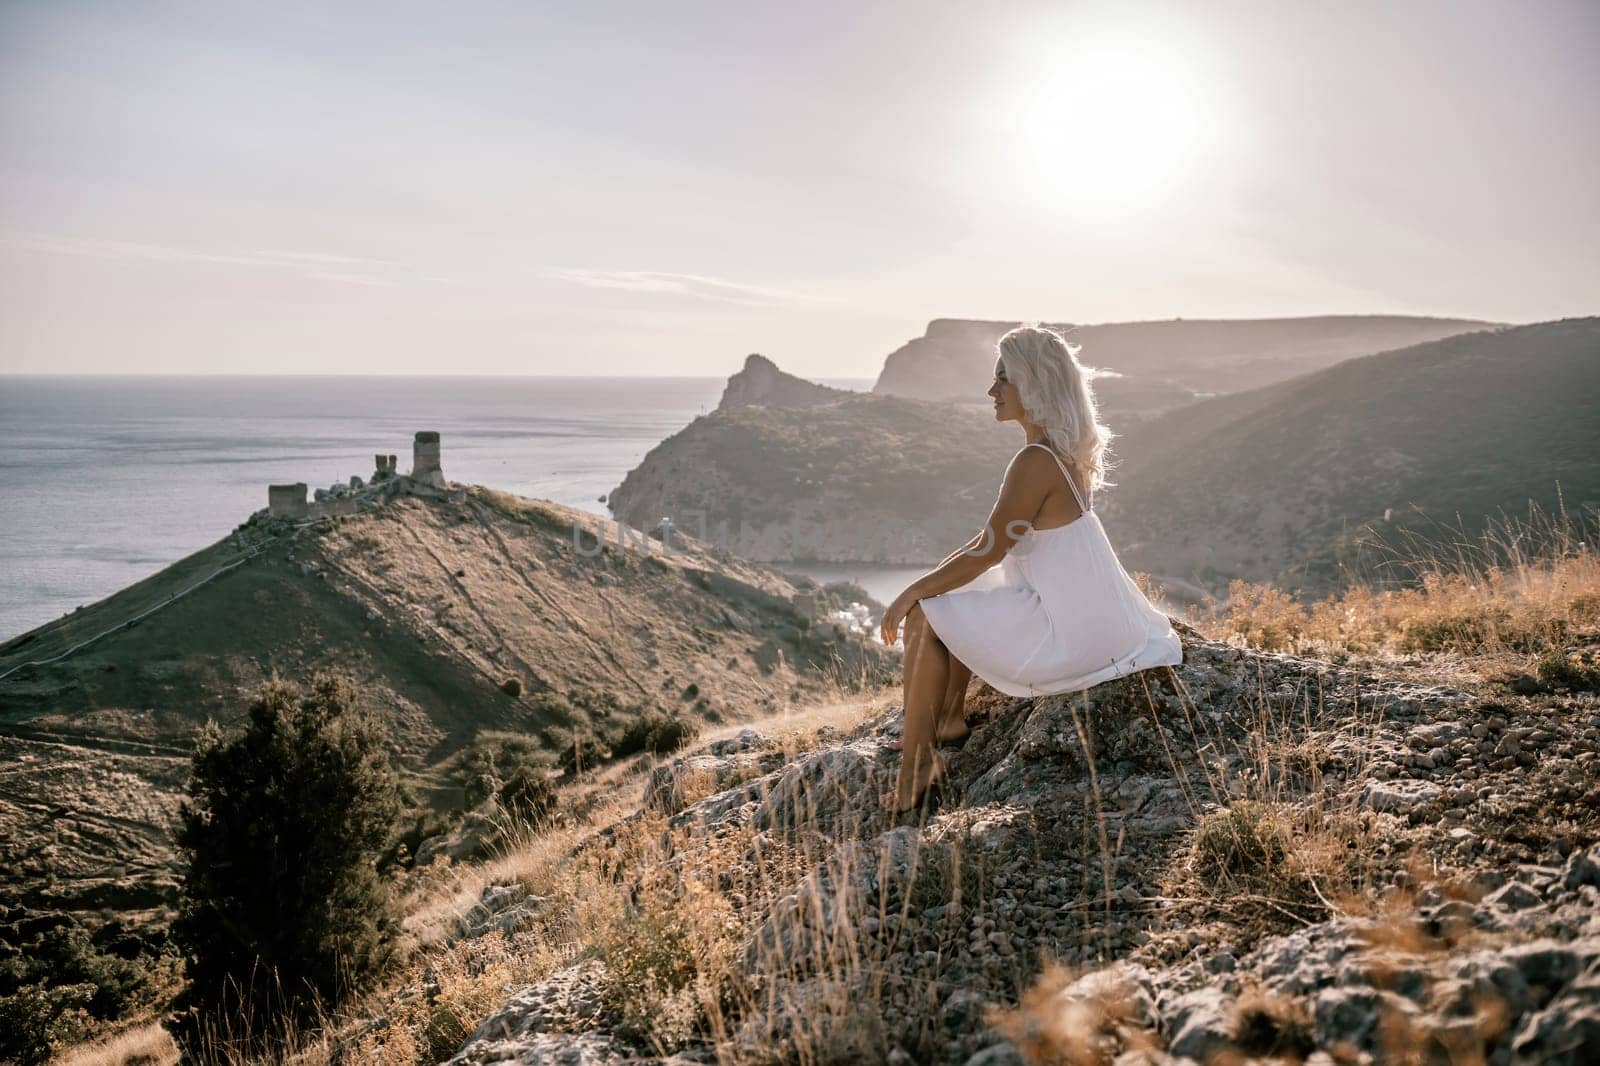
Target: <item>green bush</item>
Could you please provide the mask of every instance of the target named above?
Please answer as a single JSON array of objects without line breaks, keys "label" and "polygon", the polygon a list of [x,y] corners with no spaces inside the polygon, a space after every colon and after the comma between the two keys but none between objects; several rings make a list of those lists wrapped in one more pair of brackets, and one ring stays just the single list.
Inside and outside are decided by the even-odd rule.
[{"label": "green bush", "polygon": [[520,774],[542,778],[551,761],[549,755],[537,739],[526,735],[505,733],[479,734],[461,756],[453,776],[463,789],[464,805],[469,810],[477,808],[491,797],[498,797],[507,783]]},{"label": "green bush", "polygon": [[559,755],[557,765],[566,774],[575,774],[579,769],[588,770],[612,758],[613,753],[608,743],[601,737],[588,733],[579,735]]},{"label": "green bush", "polygon": [[517,768],[498,790],[496,796],[503,810],[516,819],[537,826],[550,821],[556,813],[556,791],[542,767],[524,765]]},{"label": "green bush", "polygon": [[91,937],[89,930],[72,919],[62,915],[60,923],[7,946],[19,953],[0,962],[0,1062],[39,1063],[64,1046],[94,1038],[123,1017],[165,1005],[176,984],[178,960],[162,951],[160,931],[147,936],[132,932],[114,918]]},{"label": "green bush", "polygon": [[1200,821],[1193,843],[1192,854],[1196,866],[1201,872],[1221,875],[1238,875],[1257,872],[1282,862],[1288,850],[1288,843],[1268,804],[1242,799],[1228,808],[1204,816]]},{"label": "green bush", "polygon": [[1561,649],[1553,649],[1543,654],[1537,665],[1537,672],[1540,682],[1547,687],[1566,687],[1574,691],[1600,692],[1600,668],[1571,660]]},{"label": "green bush", "polygon": [[86,1006],[96,993],[95,985],[84,983],[60,985],[29,984],[8,995],[0,996],[0,1061],[25,1066],[40,1066],[49,1061],[53,1053],[84,1038],[88,1033],[89,1017]]},{"label": "green bush", "polygon": [[496,799],[502,809],[521,821],[537,824],[549,821],[556,811],[556,794],[548,778],[549,756],[536,738],[518,734],[492,733],[479,735],[462,757],[456,772],[467,809],[475,809],[492,797]]},{"label": "green bush", "polygon": [[650,710],[643,712],[633,719],[610,745],[614,757],[624,757],[644,752],[659,755],[675,751],[689,743],[698,736],[698,726],[691,720],[669,716],[659,711]]},{"label": "green bush", "polygon": [[185,865],[183,896],[172,936],[187,958],[190,984],[180,998],[175,1033],[193,1055],[263,1053],[278,1026],[307,1024],[369,984],[392,960],[399,926],[376,868],[400,808],[398,783],[378,724],[356,710],[354,689],[343,679],[319,674],[306,694],[293,684],[274,681],[262,687],[250,707],[245,731],[229,740],[209,722],[197,748],[177,842]]}]

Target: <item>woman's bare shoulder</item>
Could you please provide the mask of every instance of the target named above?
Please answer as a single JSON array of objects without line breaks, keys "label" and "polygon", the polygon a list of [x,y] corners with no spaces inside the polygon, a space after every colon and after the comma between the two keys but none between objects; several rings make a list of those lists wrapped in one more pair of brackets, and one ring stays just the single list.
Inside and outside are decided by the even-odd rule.
[{"label": "woman's bare shoulder", "polygon": [[1006,474],[1007,480],[1018,480],[1032,483],[1051,484],[1051,476],[1057,469],[1055,461],[1047,446],[1028,445],[1019,450],[1008,465]]}]

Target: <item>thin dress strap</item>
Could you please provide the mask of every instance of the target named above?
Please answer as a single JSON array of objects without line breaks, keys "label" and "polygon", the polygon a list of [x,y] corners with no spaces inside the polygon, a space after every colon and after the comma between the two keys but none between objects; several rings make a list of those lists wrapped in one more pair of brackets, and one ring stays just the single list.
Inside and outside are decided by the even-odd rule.
[{"label": "thin dress strap", "polygon": [[1082,512],[1087,513],[1092,509],[1081,494],[1068,470],[1057,453],[1047,445],[1040,442],[1031,442],[1024,447],[1044,447],[1054,459],[1063,474],[1076,501],[1079,505]]}]

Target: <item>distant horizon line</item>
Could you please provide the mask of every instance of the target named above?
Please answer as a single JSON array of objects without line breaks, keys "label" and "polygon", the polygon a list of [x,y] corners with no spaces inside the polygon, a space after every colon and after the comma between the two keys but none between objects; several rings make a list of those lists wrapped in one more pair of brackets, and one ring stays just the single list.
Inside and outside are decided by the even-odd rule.
[{"label": "distant horizon line", "polygon": [[[284,373],[278,372],[236,373],[185,372],[177,373],[145,372],[70,372],[48,373],[0,371],[0,379],[77,379],[126,378],[149,379],[175,378],[190,379],[277,379],[300,378],[336,379],[406,379],[425,378],[441,380],[517,379],[619,380],[727,380],[729,374],[584,374],[426,373]],[[812,381],[876,381],[878,376],[839,376],[827,375],[811,377]]]}]

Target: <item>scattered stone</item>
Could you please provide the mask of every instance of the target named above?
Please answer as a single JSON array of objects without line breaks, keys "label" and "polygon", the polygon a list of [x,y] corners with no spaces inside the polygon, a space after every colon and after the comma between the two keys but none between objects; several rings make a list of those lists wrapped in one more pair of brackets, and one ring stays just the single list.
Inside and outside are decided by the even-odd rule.
[{"label": "scattered stone", "polygon": [[[985,1020],[987,1007],[1016,1005],[1046,954],[1086,970],[1052,998],[1029,1006],[1036,1024],[1113,1016],[1095,1005],[1116,989],[1116,1021],[1088,1030],[1114,1066],[1147,1066],[1279,1056],[1323,1066],[1339,1061],[1383,1062],[1395,1033],[1407,1028],[1425,1048],[1468,1048],[1485,1003],[1505,1012],[1503,1029],[1480,1049],[1485,1063],[1588,1062],[1600,1009],[1600,822],[1586,805],[1600,764],[1577,775],[1576,717],[1514,713],[1466,692],[1362,677],[1309,660],[1252,653],[1188,636],[1176,684],[1155,670],[1066,696],[1021,700],[983,697],[964,748],[948,753],[947,782],[937,807],[896,821],[878,807],[901,758],[883,747],[900,709],[791,758],[753,730],[671,759],[648,774],[642,804],[697,840],[738,839],[751,857],[803,854],[785,890],[746,909],[738,970],[761,983],[761,999],[818,1019],[853,1002],[865,1013],[836,1023],[871,1044],[838,1060],[996,1066],[1024,1060]],[[1263,889],[1250,862],[1208,888],[1214,902],[1170,885],[1185,875],[1196,812],[1265,795],[1297,819],[1313,808],[1354,822],[1353,866],[1402,907],[1363,919],[1324,906],[1301,873]],[[622,1040],[599,1012],[585,1018],[577,964],[511,999],[459,1052],[455,1062],[617,1062],[648,1050]],[[516,927],[543,904],[511,886],[493,886],[462,921],[462,933]],[[1271,742],[1304,764],[1272,763],[1270,780],[1256,779],[1261,692],[1308,699]],[[742,1017],[734,1041],[782,1061],[785,1028]],[[883,978],[868,1000],[837,988],[840,958]],[[1339,892],[1337,866],[1317,869],[1314,888]],[[698,1046],[676,1057],[682,1063],[716,1061],[714,1049]]]},{"label": "scattered stone", "polygon": [[457,921],[454,940],[476,939],[497,931],[509,935],[538,912],[539,907],[544,901],[538,897],[531,896],[518,885],[488,885],[481,892],[479,902]]},{"label": "scattered stone", "polygon": [[1442,792],[1439,785],[1410,778],[1382,782],[1370,781],[1364,788],[1360,798],[1361,805],[1375,811],[1410,814],[1437,800]]}]

